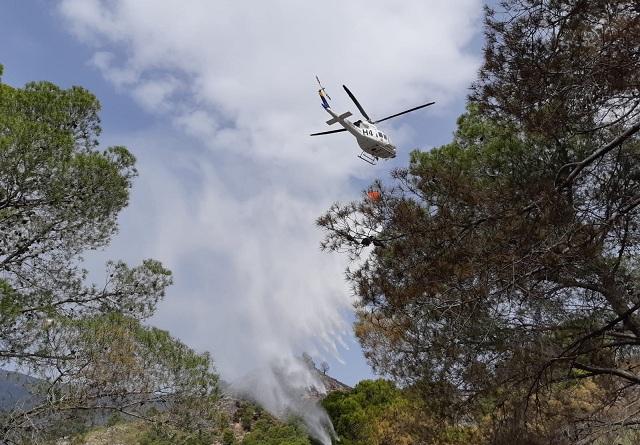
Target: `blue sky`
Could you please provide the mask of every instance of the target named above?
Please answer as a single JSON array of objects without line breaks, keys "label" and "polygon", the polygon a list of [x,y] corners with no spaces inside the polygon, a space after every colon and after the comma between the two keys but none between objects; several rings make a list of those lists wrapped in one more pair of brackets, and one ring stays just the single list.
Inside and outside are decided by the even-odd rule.
[{"label": "blue sky", "polygon": [[[351,332],[353,296],[343,278],[346,258],[319,251],[320,232],[313,222],[332,202],[358,199],[366,185],[395,167],[405,165],[411,148],[428,149],[448,142],[481,59],[481,2],[477,0],[441,1],[409,1],[396,4],[364,1],[303,3],[283,0],[246,6],[230,1],[127,1],[69,0],[58,2],[32,0],[5,2],[0,18],[0,61],[5,67],[3,81],[18,87],[31,80],[49,80],[62,86],[81,85],[95,93],[102,103],[103,145],[125,145],[137,156],[140,175],[134,187],[131,202],[120,218],[120,232],[107,250],[87,256],[87,264],[98,281],[103,262],[110,257],[136,263],[147,257],[157,258],[174,271],[176,281],[152,321],[198,350],[210,350],[223,376],[229,380],[275,360],[285,360],[304,351],[331,364],[331,373],[349,385],[372,375]],[[383,127],[400,149],[397,159],[372,167],[358,160],[355,143],[345,134],[309,139],[308,133],[326,130],[326,118],[315,92],[315,73],[321,77],[338,110],[357,112],[340,87],[347,83],[372,116],[384,116],[433,99],[437,105],[393,121]]]}]

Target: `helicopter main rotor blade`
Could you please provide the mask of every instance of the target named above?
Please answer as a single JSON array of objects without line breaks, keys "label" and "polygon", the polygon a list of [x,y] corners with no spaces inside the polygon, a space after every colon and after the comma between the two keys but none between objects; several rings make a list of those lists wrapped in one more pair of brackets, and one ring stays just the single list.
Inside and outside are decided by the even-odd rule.
[{"label": "helicopter main rotor blade", "polygon": [[371,122],[371,120],[363,108],[355,97],[349,89],[344,85],[343,86],[344,89],[355,104],[359,110],[363,117],[364,117],[368,120],[367,121]]},{"label": "helicopter main rotor blade", "polygon": [[406,110],[401,112],[375,121],[374,124],[393,118],[413,111],[429,106],[434,104],[436,102],[430,102],[425,104]]},{"label": "helicopter main rotor blade", "polygon": [[310,135],[310,136],[314,136],[331,134],[341,132],[343,132],[347,130],[344,128],[341,129],[328,131],[311,134]]}]

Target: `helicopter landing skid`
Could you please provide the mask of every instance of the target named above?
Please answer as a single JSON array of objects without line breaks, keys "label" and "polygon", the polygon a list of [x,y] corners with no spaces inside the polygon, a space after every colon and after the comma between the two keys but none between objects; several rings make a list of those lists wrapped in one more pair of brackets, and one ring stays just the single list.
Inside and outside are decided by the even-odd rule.
[{"label": "helicopter landing skid", "polygon": [[358,155],[359,158],[368,163],[371,165],[376,165],[378,158],[371,155],[363,151],[362,151],[360,155]]}]

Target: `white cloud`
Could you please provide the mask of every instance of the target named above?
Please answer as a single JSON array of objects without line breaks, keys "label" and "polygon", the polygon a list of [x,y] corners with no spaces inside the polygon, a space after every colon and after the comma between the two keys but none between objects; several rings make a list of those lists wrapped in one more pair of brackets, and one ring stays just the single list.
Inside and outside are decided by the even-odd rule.
[{"label": "white cloud", "polygon": [[138,79],[139,73],[131,67],[123,68],[118,68],[113,66],[113,61],[115,57],[113,53],[106,51],[97,51],[93,56],[89,62],[89,64],[99,69],[110,82],[119,88],[132,84]]},{"label": "white cloud", "polygon": [[[230,377],[253,365],[286,358],[303,349],[334,350],[349,327],[342,315],[352,302],[342,276],[343,259],[319,252],[320,234],[313,222],[334,201],[356,198],[358,192],[349,185],[352,178],[368,179],[383,173],[385,166],[373,168],[358,161],[355,142],[346,134],[312,139],[308,133],[323,130],[326,116],[315,93],[315,73],[321,77],[338,110],[357,111],[339,87],[343,82],[350,86],[372,117],[381,117],[432,99],[439,103],[423,113],[441,113],[465,95],[480,59],[464,50],[478,31],[481,4],[480,0],[420,0],[399,2],[343,1],[304,2],[284,0],[266,2],[149,0],[111,1],[62,0],[59,9],[74,34],[96,50],[92,62],[115,87],[128,90],[145,110],[163,114],[173,127],[147,129],[136,135],[105,135],[116,143],[127,143],[139,157],[141,174],[131,205],[123,217],[123,230],[110,255],[153,255],[167,263],[176,273],[176,284],[161,309],[156,321],[199,349],[211,349],[222,373]],[[401,119],[386,127],[404,144],[426,131],[403,128]]]},{"label": "white cloud", "polygon": [[[314,74],[319,74],[337,101],[338,108],[354,108],[338,88],[343,82],[349,84],[373,116],[385,115],[428,99],[437,99],[442,106],[465,91],[477,67],[477,59],[461,51],[477,30],[476,23],[480,8],[479,0],[438,0],[395,3],[360,1],[297,2],[285,0],[247,4],[231,1],[192,0],[188,2],[167,0],[162,2],[147,0],[106,2],[77,0],[65,0],[60,6],[77,35],[102,49],[116,46],[121,54],[118,62],[99,65],[106,77],[118,83],[136,74],[138,82],[145,83],[159,75],[163,80],[168,72],[178,72],[185,76],[184,85],[190,91],[183,117],[206,110],[212,117],[228,119],[238,129],[254,136],[252,153],[269,158],[303,158],[334,171],[335,149],[315,154],[309,148],[327,147],[339,138],[308,140],[307,132],[321,128],[326,118],[314,94]],[[336,160],[347,168],[338,173],[344,175],[353,169],[354,161],[345,163],[344,158]],[[211,147],[222,150],[238,150],[230,145],[211,143]]]},{"label": "white cloud", "polygon": [[170,97],[175,93],[179,86],[178,82],[174,79],[170,77],[164,79],[156,79],[149,81],[140,83],[130,92],[133,96],[141,105],[145,110],[152,113],[169,111],[171,107]]}]

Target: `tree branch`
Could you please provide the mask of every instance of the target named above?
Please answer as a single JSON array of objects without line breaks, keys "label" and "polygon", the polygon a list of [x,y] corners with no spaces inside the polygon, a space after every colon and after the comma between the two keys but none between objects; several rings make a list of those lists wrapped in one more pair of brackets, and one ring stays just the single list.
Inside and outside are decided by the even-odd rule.
[{"label": "tree branch", "polygon": [[574,362],[571,366],[589,372],[595,375],[609,374],[618,376],[636,384],[640,384],[640,377],[627,371],[615,368],[607,368],[584,364],[578,362]]},{"label": "tree branch", "polygon": [[567,164],[561,168],[556,176],[556,183],[560,173],[568,167],[575,166],[571,172],[558,188],[561,189],[570,185],[583,169],[597,159],[603,156],[621,144],[640,130],[640,121],[633,125],[620,135],[611,141],[606,145],[593,153],[588,157],[577,163]]}]

